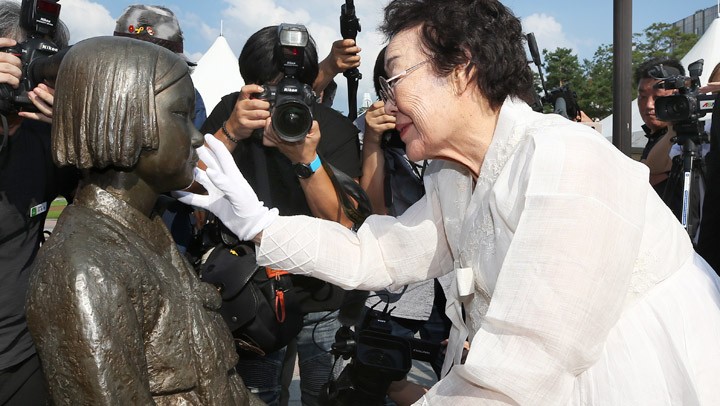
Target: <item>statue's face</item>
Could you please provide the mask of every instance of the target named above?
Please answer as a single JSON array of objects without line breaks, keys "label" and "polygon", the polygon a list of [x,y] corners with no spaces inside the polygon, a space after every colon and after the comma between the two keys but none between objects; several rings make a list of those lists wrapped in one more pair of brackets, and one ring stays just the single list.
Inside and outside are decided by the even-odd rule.
[{"label": "statue's face", "polygon": [[184,78],[159,93],[155,97],[156,110],[159,136],[159,145],[158,150],[144,151],[141,155],[135,170],[141,178],[157,192],[161,193],[185,188],[193,182],[193,172],[198,159],[195,149],[203,144],[203,138],[201,134],[195,127],[192,120],[195,107],[195,93],[190,76],[186,74]]}]

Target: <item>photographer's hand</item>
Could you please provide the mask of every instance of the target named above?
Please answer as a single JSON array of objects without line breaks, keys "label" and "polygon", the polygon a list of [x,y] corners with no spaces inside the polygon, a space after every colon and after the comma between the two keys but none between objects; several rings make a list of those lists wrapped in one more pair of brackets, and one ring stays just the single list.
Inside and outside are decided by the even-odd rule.
[{"label": "photographer's hand", "polygon": [[383,101],[377,101],[372,104],[365,114],[366,125],[363,140],[363,145],[371,144],[380,145],[382,134],[388,130],[394,129],[396,120],[395,116],[386,114]]},{"label": "photographer's hand", "polygon": [[313,89],[318,95],[322,92],[337,74],[344,72],[346,70],[359,67],[361,62],[361,58],[358,54],[361,52],[361,48],[357,46],[355,40],[351,39],[342,39],[333,42],[331,50],[326,58],[320,62],[318,75],[313,85]]},{"label": "photographer's hand", "polygon": [[[347,217],[342,209],[333,184],[322,164],[310,177],[298,179],[311,212],[316,217],[338,222],[347,227],[352,226],[352,222]],[[270,147],[277,147],[291,162],[309,164],[317,157],[316,149],[321,137],[318,121],[313,121],[312,127],[307,135],[303,140],[293,143],[281,140],[272,129],[271,118],[264,130],[263,145]]]},{"label": "photographer's hand", "polygon": [[[12,54],[5,52],[0,52],[0,83],[8,84],[14,88],[17,88],[20,82],[22,75],[22,68],[21,70],[22,62],[18,57]],[[0,38],[0,47],[10,47],[16,45],[16,41],[9,38]]]},{"label": "photographer's hand", "polygon": [[309,163],[314,160],[317,146],[321,137],[319,126],[317,121],[313,121],[311,128],[307,135],[303,140],[296,142],[288,142],[281,139],[275,133],[272,127],[272,119],[268,119],[264,130],[263,145],[270,147],[277,147],[292,163]]},{"label": "photographer's hand", "polygon": [[224,143],[229,151],[233,151],[238,141],[249,138],[254,130],[264,128],[269,120],[270,114],[269,110],[270,106],[269,102],[264,100],[251,98],[252,95],[264,91],[260,85],[249,84],[242,87],[240,94],[231,115],[225,124],[225,128],[229,134],[229,136],[225,134],[222,128],[215,133],[215,137]]},{"label": "photographer's hand", "polygon": [[593,122],[593,121],[584,111],[580,110],[578,110],[578,116],[576,117],[576,121],[581,122]]},{"label": "photographer's hand", "polygon": [[410,405],[417,402],[427,393],[428,389],[416,383],[410,382],[406,379],[391,382],[387,392],[388,397],[399,406]]},{"label": "photographer's hand", "polygon": [[720,82],[711,82],[709,83],[708,83],[704,86],[700,87],[699,92],[704,93],[708,93],[720,91]]},{"label": "photographer's hand", "polygon": [[36,88],[29,92],[28,91],[28,96],[32,102],[39,111],[37,112],[19,112],[18,115],[22,117],[36,120],[48,123],[52,123],[52,116],[54,97],[54,89],[46,84],[39,84]]},{"label": "photographer's hand", "polygon": [[395,128],[395,117],[385,113],[384,105],[384,101],[377,101],[370,106],[365,115],[365,131],[363,137],[362,162],[362,171],[361,186],[366,192],[370,199],[374,214],[387,214],[387,210],[385,206],[385,161],[383,152],[381,146],[382,136],[384,132]]},{"label": "photographer's hand", "polygon": [[327,73],[335,75],[343,72],[348,69],[355,68],[360,66],[361,58],[359,54],[361,52],[361,48],[356,45],[355,40],[351,39],[344,39],[333,42],[331,50],[328,56],[323,62],[327,61],[326,65],[320,67],[327,70]]},{"label": "photographer's hand", "polygon": [[672,160],[669,155],[671,149],[673,144],[673,139],[677,135],[672,125],[668,125],[667,133],[660,138],[650,150],[646,159],[640,161],[650,168],[650,180],[651,186],[661,182],[667,178],[672,167]]}]

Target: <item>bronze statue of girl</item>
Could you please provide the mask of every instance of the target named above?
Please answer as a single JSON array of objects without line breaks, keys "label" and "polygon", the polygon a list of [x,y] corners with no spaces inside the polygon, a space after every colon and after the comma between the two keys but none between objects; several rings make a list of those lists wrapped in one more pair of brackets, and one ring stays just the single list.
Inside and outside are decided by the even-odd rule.
[{"label": "bronze statue of girl", "polygon": [[199,281],[188,263],[177,250],[161,219],[152,212],[159,194],[189,186],[197,160],[196,150],[204,141],[193,125],[194,91],[186,62],[174,53],[154,44],[120,37],[102,37],[81,41],[68,52],[58,73],[52,137],[53,157],[57,165],[73,165],[83,171],[83,181],[73,203],[64,210],[48,242],[43,246],[36,260],[27,302],[28,323],[40,355],[55,404],[193,404],[216,405],[254,404],[260,402],[250,395],[233,368],[237,357],[231,335],[219,314],[220,296],[210,285]]}]

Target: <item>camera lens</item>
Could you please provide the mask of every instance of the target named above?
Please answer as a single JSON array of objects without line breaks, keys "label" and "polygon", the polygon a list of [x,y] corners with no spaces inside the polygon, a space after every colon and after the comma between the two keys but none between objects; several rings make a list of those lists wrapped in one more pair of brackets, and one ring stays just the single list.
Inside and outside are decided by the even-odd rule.
[{"label": "camera lens", "polygon": [[675,95],[671,96],[660,97],[655,100],[655,109],[656,115],[659,120],[673,122],[688,119],[691,113],[691,107],[690,100],[684,95]]},{"label": "camera lens", "polygon": [[290,142],[295,142],[301,140],[306,136],[310,129],[312,124],[312,114],[308,106],[296,100],[289,100],[281,104],[275,106],[272,117],[272,122],[273,128],[278,136],[285,141]]}]

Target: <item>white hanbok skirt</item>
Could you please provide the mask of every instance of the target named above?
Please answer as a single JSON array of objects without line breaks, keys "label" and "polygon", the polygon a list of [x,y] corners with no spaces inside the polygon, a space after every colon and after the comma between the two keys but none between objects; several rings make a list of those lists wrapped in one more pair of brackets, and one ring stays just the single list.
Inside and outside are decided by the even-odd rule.
[{"label": "white hanbok skirt", "polygon": [[677,272],[651,289],[646,295],[625,311],[615,326],[611,329],[602,355],[596,364],[577,377],[570,405],[720,405],[720,280],[710,266],[696,253]]}]

